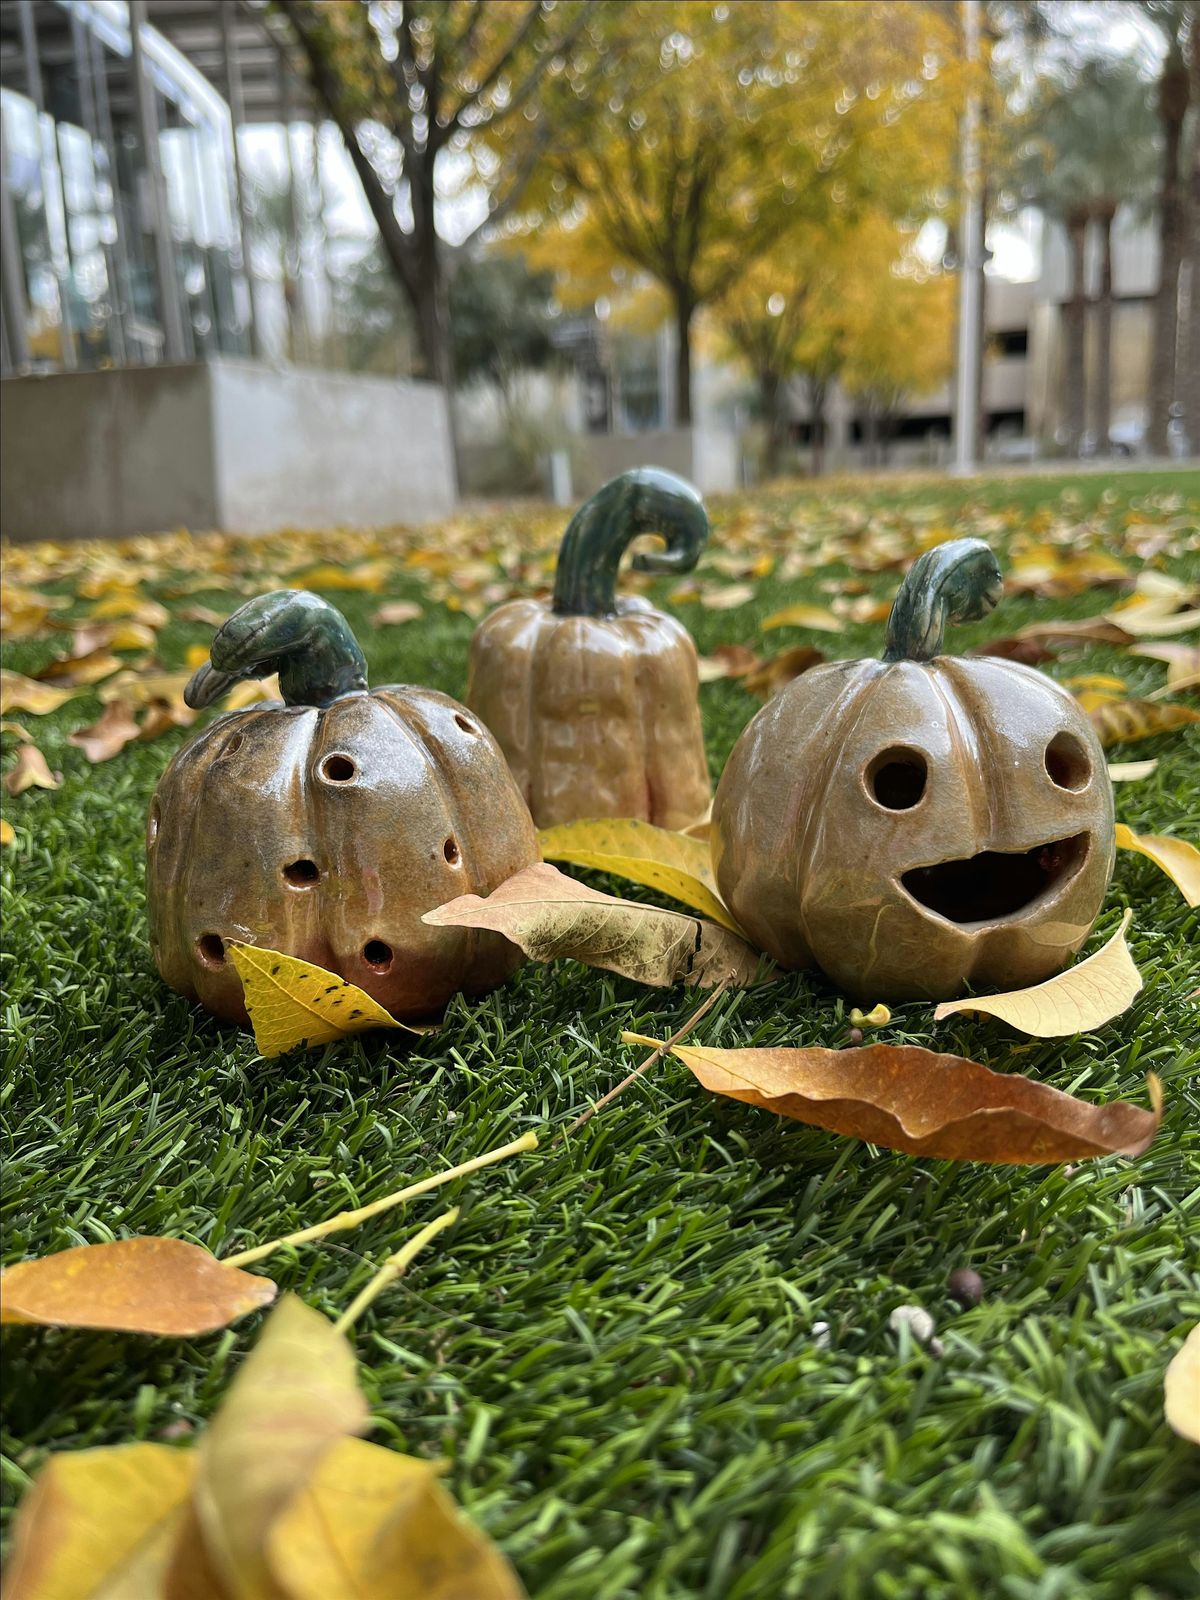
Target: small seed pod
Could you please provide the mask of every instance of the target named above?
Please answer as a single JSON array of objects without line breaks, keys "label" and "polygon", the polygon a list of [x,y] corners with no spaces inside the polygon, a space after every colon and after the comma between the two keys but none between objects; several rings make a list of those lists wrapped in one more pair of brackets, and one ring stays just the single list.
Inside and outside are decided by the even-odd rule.
[{"label": "small seed pod", "polygon": [[496,934],[423,925],[421,914],[463,893],[485,894],[539,857],[533,825],[494,739],[476,717],[445,694],[419,687],[389,686],[368,692],[363,654],[341,613],[312,593],[282,590],[250,601],[226,620],[184,696],[197,709],[214,703],[238,680],[278,673],[283,699],[219,716],[179,751],[160,780],[151,805],[147,833],[147,897],[154,959],[166,983],[228,1021],[246,1021],[241,984],[224,947],[232,940],[260,945],[325,967],[361,987],[399,1019],[435,1014],[455,992],[484,993],[502,983],[520,961],[518,949]]}]

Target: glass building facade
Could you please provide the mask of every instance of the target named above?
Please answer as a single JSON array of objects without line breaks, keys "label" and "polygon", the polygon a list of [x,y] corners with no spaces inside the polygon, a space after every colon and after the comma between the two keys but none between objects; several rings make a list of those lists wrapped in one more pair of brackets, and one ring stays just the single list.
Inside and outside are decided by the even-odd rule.
[{"label": "glass building facade", "polygon": [[305,91],[292,75],[264,8],[232,0],[6,0],[0,8],[0,108],[2,112],[2,318],[4,375],[135,366],[261,353],[256,336],[254,299],[245,244],[246,208],[231,106],[260,120],[282,120]]}]

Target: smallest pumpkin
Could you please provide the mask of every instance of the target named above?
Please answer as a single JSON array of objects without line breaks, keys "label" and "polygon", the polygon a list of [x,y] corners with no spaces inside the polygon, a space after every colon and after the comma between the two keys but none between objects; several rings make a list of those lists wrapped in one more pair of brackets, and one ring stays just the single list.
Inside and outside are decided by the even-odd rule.
[{"label": "smallest pumpkin", "polygon": [[697,652],[683,625],[638,598],[618,598],[614,589],[621,556],[633,537],[652,532],[664,536],[668,549],[634,556],[635,570],[657,573],[682,573],[694,568],[710,526],[701,497],[689,483],[663,470],[643,468],[622,474],[601,488],[571,519],[561,543],[552,603],[523,598],[501,606],[481,622],[471,641],[467,703],[495,734],[538,827],[597,817],[635,818],[676,830],[697,821],[706,811],[711,791],[699,713]]}]

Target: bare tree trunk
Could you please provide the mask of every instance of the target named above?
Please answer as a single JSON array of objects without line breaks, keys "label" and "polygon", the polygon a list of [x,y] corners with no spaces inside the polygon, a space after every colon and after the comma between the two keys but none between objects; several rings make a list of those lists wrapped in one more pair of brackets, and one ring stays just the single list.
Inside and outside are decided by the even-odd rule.
[{"label": "bare tree trunk", "polygon": [[764,474],[768,479],[779,475],[785,433],[786,420],[782,403],[783,385],[779,373],[765,370],[759,373],[760,394],[765,428],[764,456],[763,460]]},{"label": "bare tree trunk", "polygon": [[865,421],[864,434],[866,465],[872,469],[879,464],[879,417],[874,403],[868,399],[865,406]]},{"label": "bare tree trunk", "polygon": [[1163,162],[1159,206],[1160,275],[1156,298],[1149,401],[1149,447],[1155,455],[1167,455],[1171,405],[1175,400],[1180,278],[1186,231],[1185,198],[1180,169],[1180,153],[1183,127],[1190,96],[1189,74],[1185,63],[1169,58],[1159,82],[1158,110],[1163,132]]},{"label": "bare tree trunk", "polygon": [[[1178,388],[1183,407],[1189,454],[1200,455],[1200,132],[1193,139],[1193,155],[1188,198],[1187,254],[1188,272],[1186,302],[1186,338],[1181,354],[1182,366]],[[1200,109],[1200,15],[1193,21],[1190,56],[1191,96],[1194,105]]]},{"label": "bare tree trunk", "polygon": [[[976,369],[976,397],[974,459],[977,463],[983,463],[985,456],[988,421],[985,398],[987,355],[987,310],[988,280],[986,271],[981,268],[978,273],[977,321],[976,329],[979,358]],[[989,201],[986,184],[980,201],[981,213],[985,220],[985,233]]]},{"label": "bare tree trunk", "polygon": [[1095,215],[1101,231],[1101,262],[1099,291],[1095,305],[1097,350],[1090,425],[1096,436],[1098,453],[1106,456],[1110,450],[1112,350],[1113,300],[1112,237],[1116,205],[1106,204],[1097,208]]},{"label": "bare tree trunk", "polygon": [[1071,259],[1071,293],[1063,309],[1063,328],[1064,340],[1062,382],[1062,404],[1067,453],[1073,457],[1078,454],[1085,423],[1085,349],[1086,327],[1085,254],[1087,213],[1076,211],[1069,214],[1066,220]]},{"label": "bare tree trunk", "polygon": [[681,289],[675,291],[676,358],[675,379],[675,422],[677,427],[689,427],[692,422],[691,325],[695,310],[695,306]]},{"label": "bare tree trunk", "polygon": [[822,476],[824,469],[824,458],[827,439],[827,424],[826,411],[828,388],[827,382],[810,377],[808,381],[808,389],[811,436],[811,472],[814,477]]}]

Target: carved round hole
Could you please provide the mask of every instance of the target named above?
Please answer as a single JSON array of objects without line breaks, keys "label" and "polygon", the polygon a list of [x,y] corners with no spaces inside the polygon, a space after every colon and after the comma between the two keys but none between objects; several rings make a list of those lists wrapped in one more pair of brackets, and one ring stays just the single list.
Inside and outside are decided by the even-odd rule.
[{"label": "carved round hole", "polygon": [[871,761],[866,774],[869,792],[880,806],[891,811],[902,811],[916,806],[924,794],[927,780],[927,765],[924,757],[918,752],[900,747],[893,747],[882,752]]},{"label": "carved round hole", "polygon": [[461,860],[461,853],[456,840],[451,836],[444,841],[443,852],[446,862],[453,866],[459,865]]},{"label": "carved round hole", "polygon": [[363,958],[367,965],[377,972],[385,972],[389,970],[392,964],[394,956],[392,948],[384,941],[377,939],[371,939],[363,946]]},{"label": "carved round hole", "polygon": [[1080,740],[1071,733],[1061,732],[1055,736],[1047,747],[1044,758],[1047,773],[1057,787],[1077,792],[1085,788],[1091,777],[1092,765],[1088,752]]},{"label": "carved round hole", "polygon": [[222,754],[227,755],[231,755],[241,748],[244,741],[244,736],[240,733],[235,733],[229,740],[225,746]]},{"label": "carved round hole", "polygon": [[356,777],[358,769],[356,763],[349,757],[343,754],[332,754],[324,759],[320,767],[320,775],[329,782],[338,783],[350,782]]},{"label": "carved round hole", "polygon": [[319,880],[320,873],[316,863],[309,859],[299,859],[284,866],[282,870],[285,880],[291,885],[302,888],[310,887]]},{"label": "carved round hole", "polygon": [[220,936],[213,933],[202,935],[197,942],[197,949],[202,964],[210,968],[219,968],[225,964],[226,958],[224,942]]},{"label": "carved round hole", "polygon": [[158,836],[160,825],[160,810],[157,800],[152,804],[147,827],[147,847],[154,847]]},{"label": "carved round hole", "polygon": [[458,727],[467,734],[473,736],[477,736],[477,729],[460,713],[456,713],[454,719]]}]

